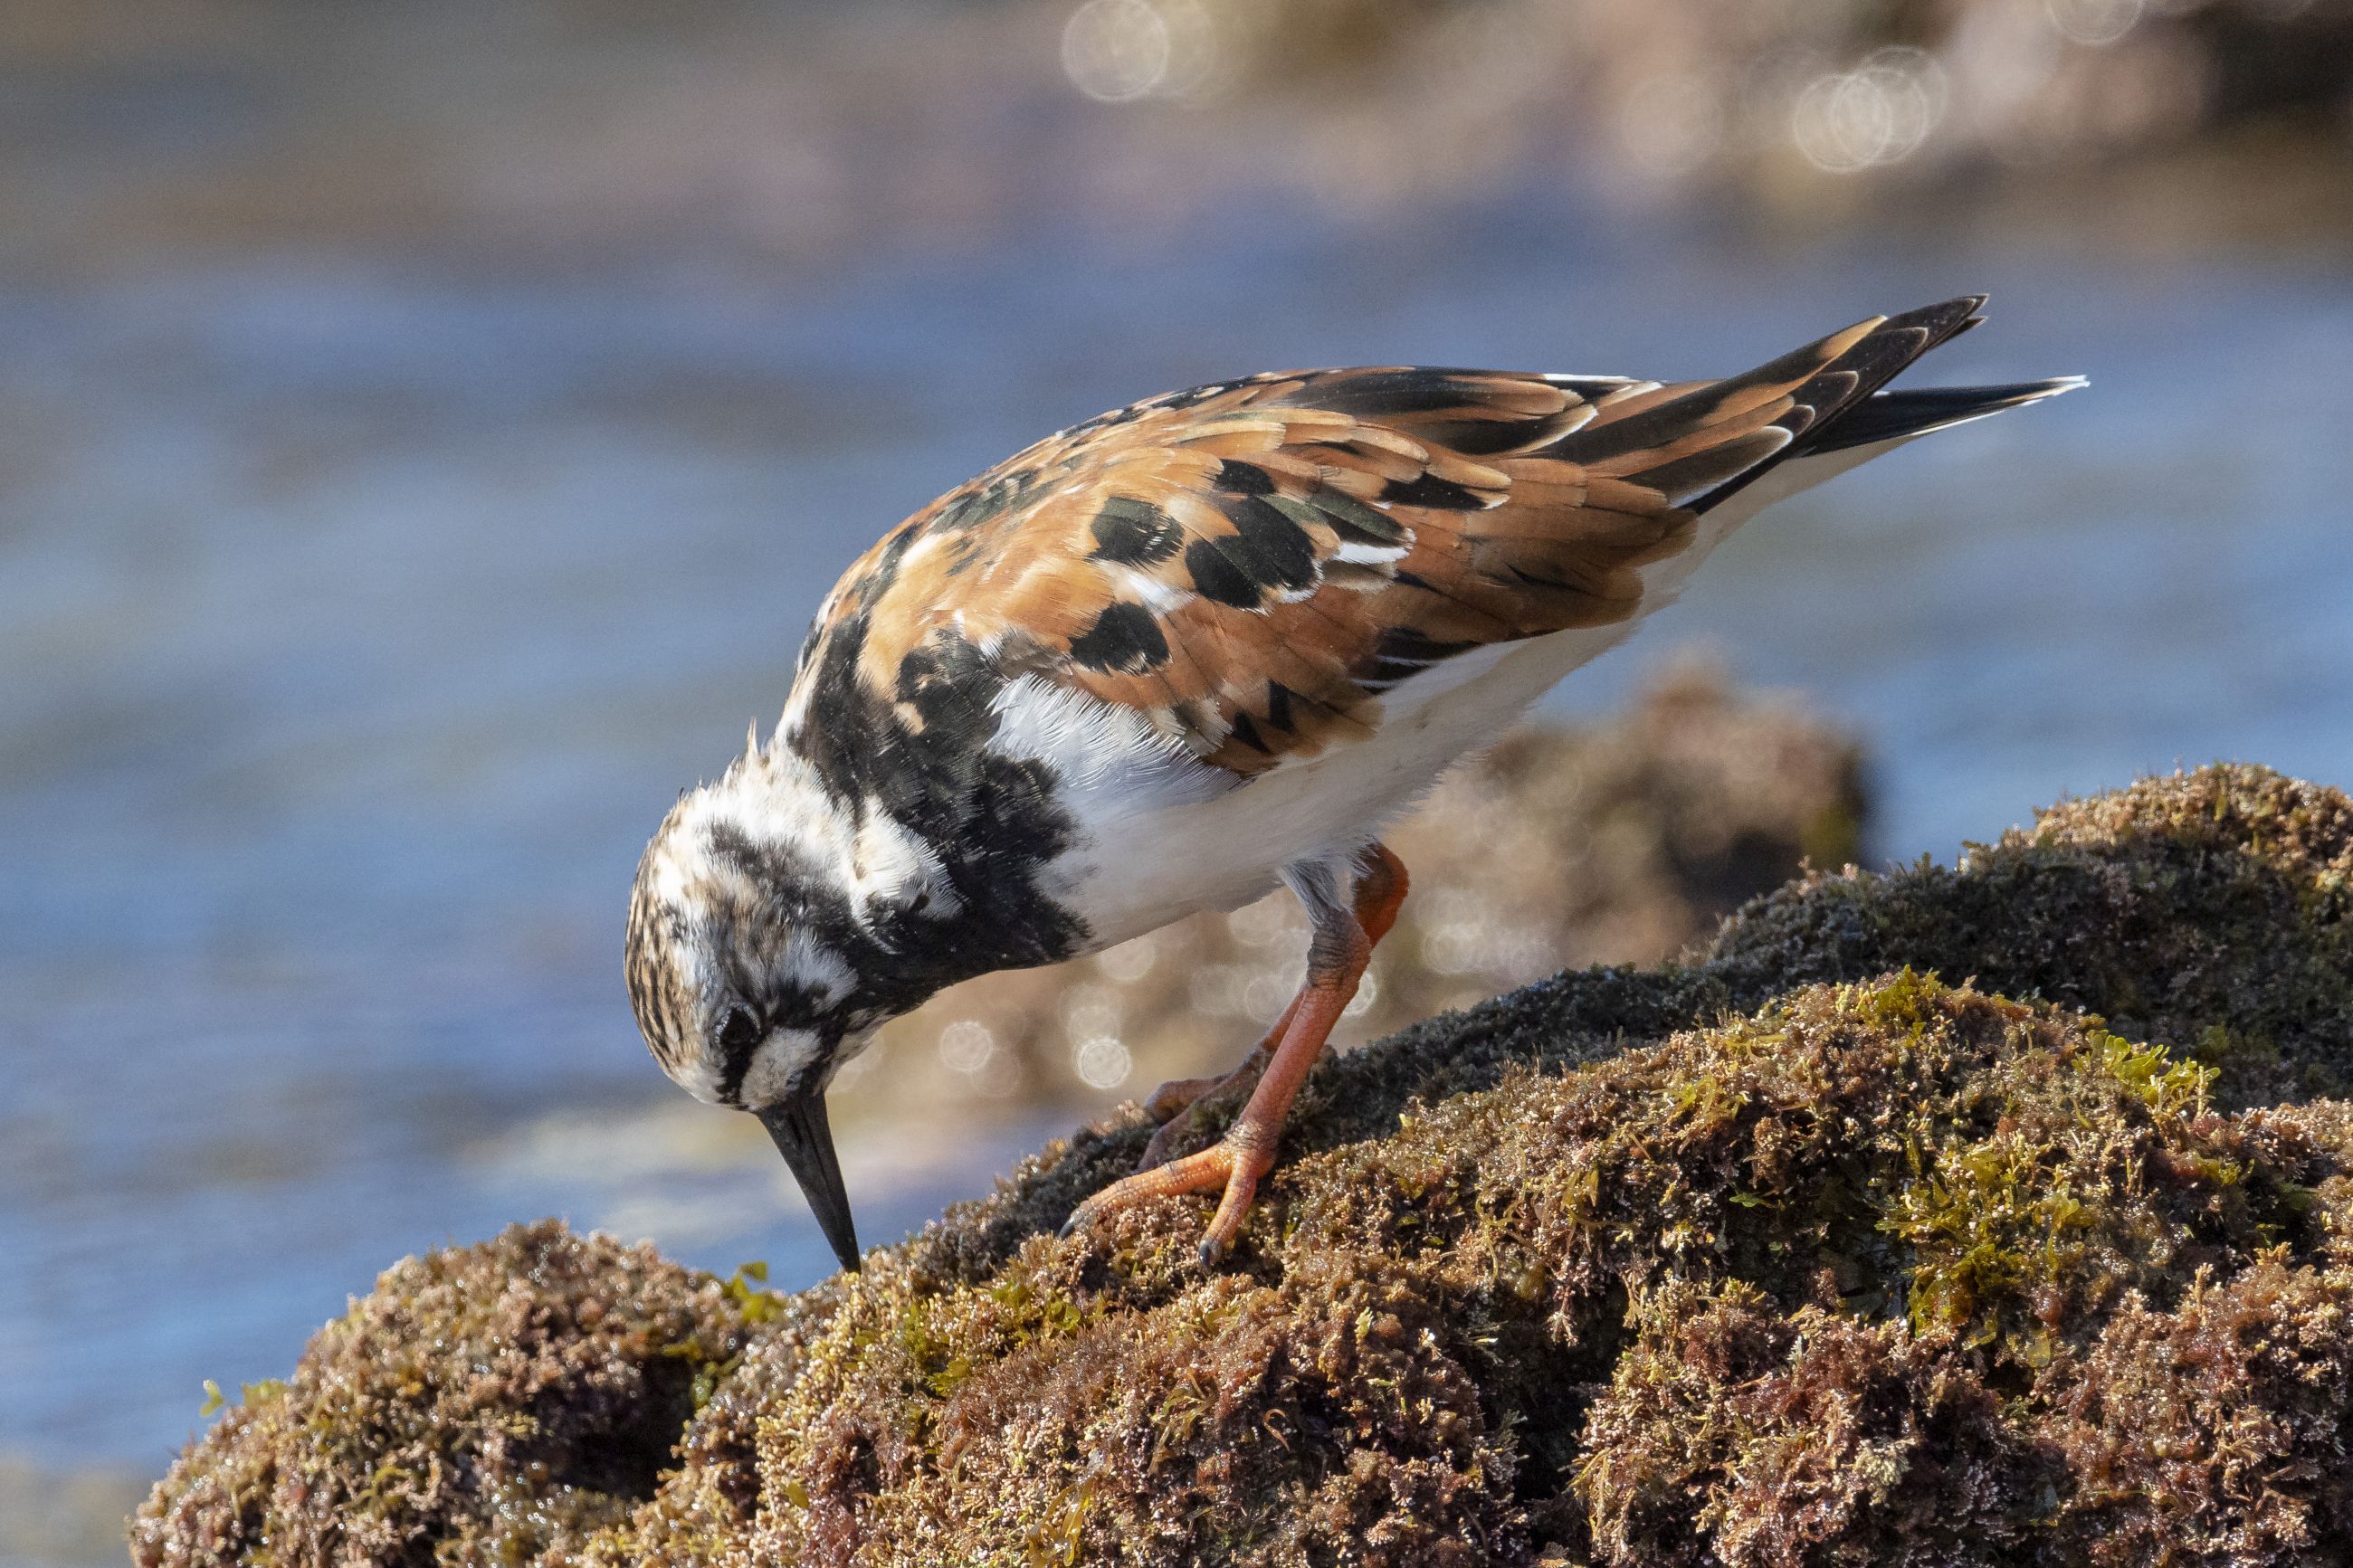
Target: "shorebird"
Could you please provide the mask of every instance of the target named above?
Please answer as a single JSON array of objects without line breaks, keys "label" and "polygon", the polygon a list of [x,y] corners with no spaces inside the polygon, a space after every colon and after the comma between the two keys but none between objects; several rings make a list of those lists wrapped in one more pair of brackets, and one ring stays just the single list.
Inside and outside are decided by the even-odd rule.
[{"label": "shorebird", "polygon": [[[1151,398],[1054,434],[902,521],[847,570],[806,638],[779,729],[671,809],[642,857],[627,921],[627,979],[637,1020],[664,1071],[701,1100],[753,1112],[767,1127],[845,1269],[858,1267],[854,1226],[825,1110],[828,1082],[881,1026],[961,979],[1098,951],[1200,910],[1231,910],[1284,885],[1312,920],[1305,980],[1283,1016],[1226,1083],[1248,1103],[1214,1147],[1137,1170],[1080,1204],[1070,1226],[1160,1194],[1221,1192],[1201,1247],[1207,1263],[1229,1247],[1274,1157],[1287,1110],[1407,892],[1407,872],[1379,837],[1453,762],[1492,742],[1561,677],[1628,637],[1736,528],[1766,506],[1917,437],[2068,391],[2077,378],[1942,390],[1880,390],[1916,357],[1979,322],[1977,296],[1862,321],[1729,379],[1671,384],[1612,376],[1396,366],[1264,374]],[[1150,1104],[1165,1119],[1213,1084],[1166,1085]]]}]

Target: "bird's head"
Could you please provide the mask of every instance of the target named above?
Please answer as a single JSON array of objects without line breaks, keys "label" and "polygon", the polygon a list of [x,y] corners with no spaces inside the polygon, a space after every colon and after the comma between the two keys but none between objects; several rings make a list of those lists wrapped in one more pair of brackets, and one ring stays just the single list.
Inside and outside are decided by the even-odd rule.
[{"label": "bird's head", "polygon": [[887,981],[892,954],[875,931],[877,919],[936,900],[937,866],[903,832],[866,825],[825,792],[806,764],[783,746],[754,747],[720,780],[684,795],[649,844],[635,879],[628,925],[627,978],[635,1016],[655,1058],[672,1079],[704,1102],[748,1110],[763,1122],[786,1159],[845,1269],[858,1267],[853,1222],[828,1120],[824,1095],[839,1067],[866,1046],[875,1028],[908,1005]]}]

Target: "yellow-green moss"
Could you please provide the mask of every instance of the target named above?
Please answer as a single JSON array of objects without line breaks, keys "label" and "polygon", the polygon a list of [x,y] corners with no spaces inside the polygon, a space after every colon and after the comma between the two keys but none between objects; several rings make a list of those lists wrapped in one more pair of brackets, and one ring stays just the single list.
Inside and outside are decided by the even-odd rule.
[{"label": "yellow-green moss", "polygon": [[1896,1322],[1862,1320],[1813,1304],[1788,1310],[1753,1287],[1736,1281],[1715,1287],[1678,1281],[1639,1299],[1630,1315],[1634,1335],[1588,1421],[1574,1489],[1587,1509],[1596,1558],[1652,1568],[1721,1563],[1986,1564],[2030,1563],[2058,1509],[2065,1479],[2024,1425],[2008,1418],[1948,1336],[1916,1336]]},{"label": "yellow-green moss", "polygon": [[[1982,994],[1914,971],[1865,985],[1808,987],[1766,1008],[1560,1074],[1527,1071],[1418,1110],[1385,1137],[1305,1154],[1273,1185],[1229,1273],[1205,1277],[1188,1260],[1202,1206],[1171,1200],[1068,1243],[1036,1235],[983,1278],[936,1270],[970,1211],[845,1286],[812,1339],[749,1358],[793,1366],[731,1479],[740,1512],[695,1534],[676,1527],[666,1495],[589,1554],[600,1562],[1141,1563],[1531,1562],[1546,1551],[1608,1563],[2011,1562],[2075,1516],[2074,1480],[2042,1436],[2120,1311],[2167,1312],[2208,1279],[2252,1268],[2283,1245],[2334,1267],[2312,1200],[2349,1151],[2275,1113],[2259,1125],[2202,1108],[2200,1073],[2073,1016]],[[676,1495],[708,1500],[710,1473],[675,1478]]]}]

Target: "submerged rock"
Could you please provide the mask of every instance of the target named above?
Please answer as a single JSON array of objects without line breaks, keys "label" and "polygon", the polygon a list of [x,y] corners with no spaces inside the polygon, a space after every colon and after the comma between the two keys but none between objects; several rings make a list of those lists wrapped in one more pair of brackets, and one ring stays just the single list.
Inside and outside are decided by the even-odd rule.
[{"label": "submerged rock", "polygon": [[1746,908],[1699,962],[1655,971],[1585,970],[1419,1025],[1320,1069],[1229,1268],[1211,1276],[1192,1261],[1204,1201],[1149,1205],[1065,1243],[1051,1234],[1078,1198],[1130,1165],[1146,1133],[1133,1114],[1053,1148],[864,1270],[790,1300],[684,1276],[646,1255],[543,1226],[401,1267],[312,1347],[285,1390],[232,1414],[188,1452],[134,1522],[137,1561],[939,1563],[2290,1564],[2353,1556],[2353,1473],[2342,1453],[2353,1387],[2353,1107],[2330,1099],[2353,1069],[2353,803],[2260,769],[2214,767],[2059,808],[1952,868],[1813,877]]}]

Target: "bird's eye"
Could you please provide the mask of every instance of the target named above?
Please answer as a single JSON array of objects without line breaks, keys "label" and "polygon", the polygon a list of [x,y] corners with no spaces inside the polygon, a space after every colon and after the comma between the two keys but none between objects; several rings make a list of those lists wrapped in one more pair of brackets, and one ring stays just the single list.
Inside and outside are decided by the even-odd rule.
[{"label": "bird's eye", "polygon": [[748,1009],[738,1006],[729,1008],[721,1018],[715,1037],[716,1042],[723,1055],[730,1057],[750,1050],[761,1038],[761,1031],[753,1015]]}]

